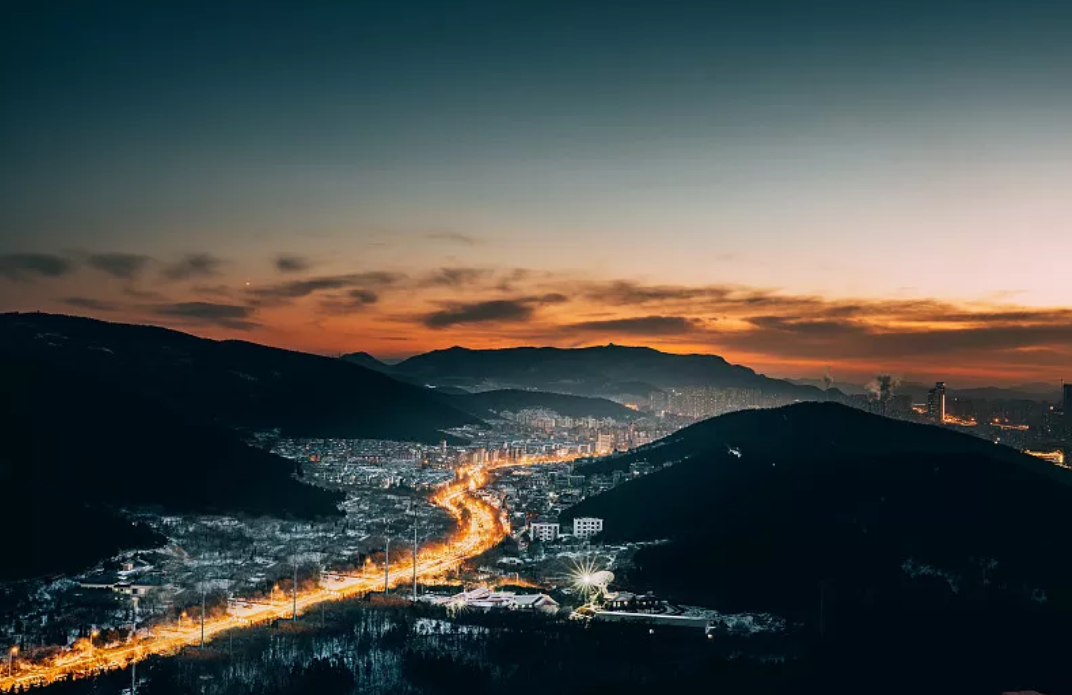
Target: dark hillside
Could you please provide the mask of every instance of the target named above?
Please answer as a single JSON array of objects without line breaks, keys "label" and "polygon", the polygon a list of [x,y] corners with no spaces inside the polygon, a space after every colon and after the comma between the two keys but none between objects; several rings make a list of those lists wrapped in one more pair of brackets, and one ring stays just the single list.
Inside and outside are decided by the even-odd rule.
[{"label": "dark hillside", "polygon": [[0,314],[0,359],[28,359],[73,374],[82,374],[170,407],[177,412],[194,413],[227,426],[254,429],[279,428],[285,436],[393,439],[438,442],[442,437],[441,430],[472,423],[475,419],[442,402],[426,389],[397,381],[384,374],[338,359],[285,350],[239,341],[213,341],[158,327],[117,324],[81,318],[41,314]]},{"label": "dark hillside", "polygon": [[814,610],[817,587],[823,582],[835,587],[842,603],[854,604],[898,596],[913,576],[949,577],[938,582],[965,595],[1001,588],[1006,595],[1027,603],[1044,594],[1051,601],[1071,602],[1072,541],[1064,530],[1072,521],[1072,490],[1069,472],[988,442],[942,429],[885,419],[831,404],[802,404],[775,410],[734,413],[687,428],[645,453],[649,461],[678,461],[674,465],[587,500],[570,510],[569,516],[589,515],[605,518],[607,540],[671,539],[670,544],[641,551],[634,580],[687,600],[709,601],[720,607],[804,614]]},{"label": "dark hillside", "polygon": [[337,514],[337,495],[296,481],[293,463],[245,444],[236,433],[190,412],[177,411],[160,402],[146,399],[141,393],[33,361],[7,360],[0,363],[0,417],[6,435],[0,461],[0,488],[6,492],[0,522],[8,532],[8,555],[19,563],[4,563],[4,577],[31,576],[48,572],[77,570],[121,549],[159,544],[164,539],[121,520],[113,509],[146,504],[176,511],[266,514],[307,517]]}]

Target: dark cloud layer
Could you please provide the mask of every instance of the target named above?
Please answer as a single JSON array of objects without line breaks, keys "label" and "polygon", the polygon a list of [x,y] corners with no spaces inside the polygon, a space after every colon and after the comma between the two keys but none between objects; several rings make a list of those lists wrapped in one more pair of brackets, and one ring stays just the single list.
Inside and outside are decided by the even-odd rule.
[{"label": "dark cloud layer", "polygon": [[569,324],[563,327],[563,330],[656,336],[676,335],[694,332],[702,327],[702,321],[692,318],[673,316],[646,316],[639,317],[581,322]]},{"label": "dark cloud layer", "polygon": [[[58,302],[87,311],[121,311],[129,306],[116,297],[152,302],[150,313],[175,322],[247,330],[260,326],[255,312],[305,302],[321,316],[353,317],[375,330],[407,324],[417,327],[409,339],[414,345],[433,343],[426,330],[449,331],[454,342],[499,340],[504,344],[582,344],[598,340],[621,340],[673,349],[717,353],[755,364],[795,364],[798,371],[816,363],[833,365],[843,370],[880,368],[884,365],[907,372],[934,373],[936,368],[997,374],[1016,371],[1065,376],[1072,361],[1072,309],[1031,308],[1012,304],[954,303],[931,299],[837,299],[733,285],[649,285],[634,281],[600,281],[539,271],[445,266],[420,275],[376,270],[357,273],[286,278],[276,283],[254,288],[191,283],[181,296],[137,289],[136,279],[156,262],[137,254],[110,253],[79,257],[78,262],[125,281],[115,297],[67,296]],[[0,278],[25,281],[64,276],[77,269],[76,261],[50,254],[9,254],[0,256]],[[214,274],[222,261],[205,254],[192,254],[162,269],[166,277],[181,279]],[[570,301],[574,316],[543,310],[544,306]],[[299,272],[304,261],[294,256],[295,262],[278,266],[282,272]]]},{"label": "dark cloud layer", "polygon": [[75,267],[71,261],[61,256],[50,254],[27,253],[0,254],[0,276],[17,281],[27,281],[42,277],[51,278],[63,276],[72,272]]},{"label": "dark cloud layer", "polygon": [[629,281],[615,281],[607,283],[589,283],[584,289],[585,296],[595,302],[613,305],[631,305],[680,300],[693,300],[703,298],[721,298],[727,295],[731,290],[719,287],[655,286],[645,286]]},{"label": "dark cloud layer", "polygon": [[495,273],[491,269],[456,267],[445,267],[436,270],[420,279],[418,283],[419,287],[460,287],[470,285],[490,278]]},{"label": "dark cloud layer", "polygon": [[347,292],[347,297],[355,303],[364,304],[373,304],[377,302],[379,298],[375,292],[364,289],[354,289]]},{"label": "dark cloud layer", "polygon": [[90,267],[116,278],[127,280],[131,280],[138,276],[149,264],[151,260],[148,256],[136,254],[122,253],[101,253],[89,255],[87,262]]},{"label": "dark cloud layer", "polygon": [[491,300],[487,301],[459,305],[429,314],[423,318],[423,322],[426,327],[436,329],[445,328],[457,325],[490,322],[513,322],[524,321],[530,318],[534,312],[534,308],[531,304],[514,300]]},{"label": "dark cloud layer", "polygon": [[181,302],[153,307],[153,313],[158,316],[220,326],[237,330],[248,330],[258,327],[256,323],[250,320],[255,310],[248,306],[202,302]]},{"label": "dark cloud layer", "polygon": [[277,256],[274,262],[276,268],[279,272],[286,273],[301,272],[309,269],[312,265],[310,260],[301,256],[290,254],[282,254]]},{"label": "dark cloud layer", "polygon": [[367,291],[396,284],[405,278],[403,274],[383,271],[374,271],[344,275],[323,276],[285,282],[252,289],[250,293],[253,297],[263,300],[281,302],[303,298],[318,292],[351,288]]},{"label": "dark cloud layer", "polygon": [[970,363],[998,375],[1001,369],[1067,370],[1072,361],[1072,310],[953,303],[930,299],[830,299],[818,296],[786,294],[774,290],[736,286],[651,286],[629,281],[580,281],[574,278],[542,278],[536,281],[523,274],[518,278],[532,289],[557,290],[553,295],[577,297],[590,316],[604,314],[599,319],[564,324],[537,314],[533,297],[499,301],[488,295],[470,302],[449,304],[421,318],[423,326],[440,329],[483,323],[503,323],[503,339],[536,343],[561,343],[561,336],[569,334],[606,338],[620,336],[663,345],[677,345],[703,351],[744,356],[749,360],[809,364],[822,360],[864,370],[868,365],[897,364],[903,369],[931,372],[936,364],[964,370]]},{"label": "dark cloud layer", "polygon": [[360,288],[350,290],[342,294],[327,296],[319,302],[320,311],[329,315],[346,315],[363,310],[379,301],[379,296],[375,291]]},{"label": "dark cloud layer", "polygon": [[208,253],[187,254],[179,260],[165,266],[162,273],[165,278],[175,281],[210,277],[218,273],[224,261]]},{"label": "dark cloud layer", "polygon": [[542,295],[510,299],[492,300],[467,303],[450,303],[441,310],[425,315],[420,322],[428,328],[439,329],[458,325],[500,322],[510,323],[523,322],[532,318],[537,307],[544,304],[556,304],[569,300],[565,295],[558,293],[550,293]]}]

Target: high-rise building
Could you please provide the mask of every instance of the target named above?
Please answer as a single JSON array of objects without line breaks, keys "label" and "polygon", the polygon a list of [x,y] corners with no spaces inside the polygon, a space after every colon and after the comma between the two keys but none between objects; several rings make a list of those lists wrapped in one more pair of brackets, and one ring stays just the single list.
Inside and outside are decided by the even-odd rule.
[{"label": "high-rise building", "polygon": [[939,423],[944,422],[946,414],[946,391],[945,382],[936,382],[935,387],[928,391],[927,409],[928,417],[933,421]]},{"label": "high-rise building", "polygon": [[1063,386],[1063,412],[1066,418],[1072,418],[1072,383],[1065,383]]},{"label": "high-rise building", "polygon": [[615,445],[615,435],[612,433],[601,433],[597,435],[596,448],[597,453],[604,454],[612,452]]}]

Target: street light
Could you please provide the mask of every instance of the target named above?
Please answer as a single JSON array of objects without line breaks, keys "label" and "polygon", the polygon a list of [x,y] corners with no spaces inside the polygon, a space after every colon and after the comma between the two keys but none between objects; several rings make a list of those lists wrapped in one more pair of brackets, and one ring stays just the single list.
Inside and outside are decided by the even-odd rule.
[{"label": "street light", "polygon": [[99,636],[100,632],[98,629],[95,628],[90,631],[90,658],[93,658],[94,652],[94,642],[95,638]]},{"label": "street light", "polygon": [[13,663],[14,657],[19,653],[19,647],[17,645],[10,647],[9,654],[9,677],[13,677]]}]

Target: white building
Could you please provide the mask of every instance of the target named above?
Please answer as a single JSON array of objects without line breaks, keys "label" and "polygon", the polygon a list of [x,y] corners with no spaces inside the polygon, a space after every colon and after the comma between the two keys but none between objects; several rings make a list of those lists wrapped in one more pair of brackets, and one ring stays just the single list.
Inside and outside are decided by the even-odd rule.
[{"label": "white building", "polygon": [[550,542],[556,540],[560,533],[560,524],[552,522],[532,522],[530,525],[530,538],[534,541]]},{"label": "white building", "polygon": [[597,435],[596,442],[596,452],[603,454],[613,452],[615,445],[615,435],[612,433],[601,433]]},{"label": "white building", "polygon": [[486,587],[478,587],[449,597],[435,597],[431,599],[433,603],[451,608],[466,608],[487,611],[495,609],[543,611],[550,612],[557,610],[559,604],[552,598],[544,594],[516,594],[512,592],[499,592],[493,591]]},{"label": "white building", "polygon": [[573,520],[573,533],[574,537],[583,538],[588,538],[603,531],[604,520],[600,518],[588,517],[578,517]]}]

